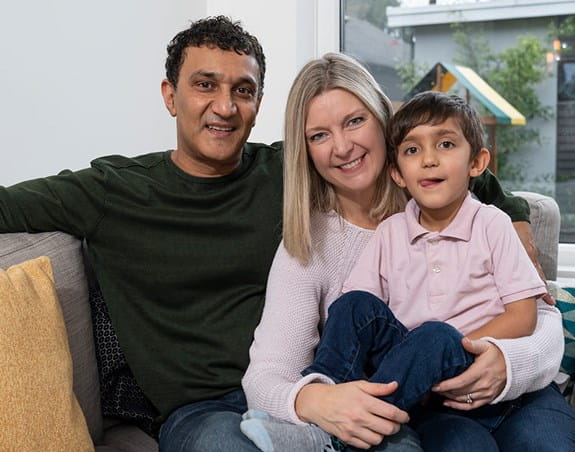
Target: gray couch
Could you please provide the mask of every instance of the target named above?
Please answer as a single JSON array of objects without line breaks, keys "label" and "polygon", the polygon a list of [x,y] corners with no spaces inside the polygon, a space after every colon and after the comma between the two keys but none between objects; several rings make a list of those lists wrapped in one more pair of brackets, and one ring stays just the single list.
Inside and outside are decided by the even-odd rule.
[{"label": "gray couch", "polygon": [[[136,427],[112,420],[103,418],[100,407],[100,392],[88,295],[88,284],[83,260],[82,243],[72,236],[59,232],[34,234],[21,233],[13,234],[0,234],[0,267],[5,269],[14,264],[43,255],[50,256],[53,266],[57,291],[64,314],[74,366],[74,389],[85,416],[91,436],[98,451],[148,452],[159,450],[155,441]],[[556,279],[557,255],[559,232],[559,208],[553,199],[538,194],[521,192],[520,195],[527,199],[531,207],[532,228],[540,254],[540,260],[549,279]]]}]

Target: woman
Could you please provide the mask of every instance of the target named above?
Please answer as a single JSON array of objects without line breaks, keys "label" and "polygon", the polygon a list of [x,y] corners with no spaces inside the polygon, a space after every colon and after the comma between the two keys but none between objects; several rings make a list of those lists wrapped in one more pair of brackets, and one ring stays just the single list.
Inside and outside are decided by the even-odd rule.
[{"label": "woman", "polygon": [[[285,117],[284,236],[271,269],[264,311],[250,351],[251,362],[243,381],[249,407],[297,424],[313,423],[351,446],[365,449],[378,444],[385,438],[389,451],[395,444],[401,451],[414,446],[408,428],[393,437],[408,420],[408,414],[376,398],[394,391],[395,386],[361,381],[335,385],[311,375],[302,378],[300,372],[311,363],[330,303],[338,297],[344,280],[380,221],[403,208],[405,200],[388,176],[385,149],[384,129],[392,113],[391,104],[370,74],[359,64],[345,55],[328,54],[307,64],[296,78],[290,92]],[[562,351],[562,336],[559,313],[553,308],[540,304],[536,331],[531,337],[505,341],[473,341],[469,351],[476,355],[475,363],[462,375],[438,385],[437,391],[446,398],[446,405],[459,409],[468,409],[466,401],[472,393],[475,408],[494,401],[514,399],[523,392],[541,389],[550,383],[558,368]],[[512,212],[521,202],[504,196],[494,176],[488,175],[476,185],[476,194],[482,202],[491,203],[497,198],[499,207]],[[465,441],[482,434],[463,427]],[[427,435],[435,441],[434,430],[441,431],[443,426],[440,421]]]}]

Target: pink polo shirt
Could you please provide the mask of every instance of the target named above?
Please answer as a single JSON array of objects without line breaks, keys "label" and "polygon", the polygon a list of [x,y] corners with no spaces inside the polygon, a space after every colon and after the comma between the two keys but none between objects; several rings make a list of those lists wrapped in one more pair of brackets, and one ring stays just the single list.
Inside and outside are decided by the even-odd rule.
[{"label": "pink polo shirt", "polygon": [[468,194],[455,218],[442,232],[429,232],[418,223],[420,209],[412,198],[403,212],[388,218],[379,225],[344,284],[342,291],[361,290],[372,293],[386,302],[399,320],[410,330],[426,321],[434,320],[447,322],[459,330],[464,335],[473,331],[504,311],[503,304],[530,297],[543,295],[547,290],[520,241],[508,216],[496,207],[480,203]]}]

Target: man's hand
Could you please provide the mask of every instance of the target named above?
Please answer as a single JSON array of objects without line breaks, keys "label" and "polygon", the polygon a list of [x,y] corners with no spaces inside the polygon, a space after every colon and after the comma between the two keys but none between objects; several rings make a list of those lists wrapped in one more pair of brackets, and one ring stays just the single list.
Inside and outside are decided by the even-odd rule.
[{"label": "man's hand", "polygon": [[[538,259],[538,253],[533,236],[530,224],[525,221],[512,222],[522,244],[526,250],[528,255],[546,286],[547,286],[546,277]],[[555,301],[548,289],[547,293],[542,298],[548,305],[555,305]]]}]

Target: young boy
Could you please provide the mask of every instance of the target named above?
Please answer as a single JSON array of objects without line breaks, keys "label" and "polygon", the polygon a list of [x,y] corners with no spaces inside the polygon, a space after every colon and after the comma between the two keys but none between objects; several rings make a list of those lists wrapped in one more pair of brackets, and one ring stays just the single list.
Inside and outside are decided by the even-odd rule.
[{"label": "young boy", "polygon": [[[335,383],[364,379],[379,382],[398,381],[398,390],[383,399],[407,411],[413,409],[436,383],[460,374],[473,362],[473,357],[460,345],[464,335],[471,339],[489,337],[500,339],[531,335],[536,323],[536,297],[546,293],[546,289],[519,240],[507,215],[494,207],[482,204],[471,197],[469,184],[486,169],[491,156],[484,146],[483,129],[478,114],[459,97],[430,91],[419,94],[402,106],[390,123],[388,131],[388,158],[392,164],[391,177],[399,186],[407,189],[412,198],[403,213],[396,214],[381,223],[344,284],[343,295],[330,306],[328,318],[317,349],[314,363],[303,371],[303,375],[315,374],[328,377]],[[261,418],[249,435],[262,450],[273,450],[274,436],[293,435],[296,429]],[[321,441],[303,430],[319,428],[314,426],[296,427],[310,438],[310,450],[318,450],[320,443],[330,444],[327,432]],[[462,399],[472,406],[474,402],[472,393]],[[335,449],[343,445],[334,440]]]}]

